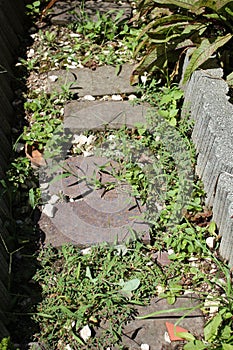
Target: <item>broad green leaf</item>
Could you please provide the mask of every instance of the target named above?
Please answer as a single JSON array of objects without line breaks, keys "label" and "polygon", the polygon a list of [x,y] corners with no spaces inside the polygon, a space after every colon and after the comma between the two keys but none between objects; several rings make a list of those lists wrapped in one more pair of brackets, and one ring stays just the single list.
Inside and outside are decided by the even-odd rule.
[{"label": "broad green leaf", "polygon": [[190,342],[189,343],[184,345],[184,350],[203,350],[207,349],[207,348],[206,344],[203,344],[203,342],[199,340],[195,340]]},{"label": "broad green leaf", "polygon": [[123,287],[122,287],[121,291],[132,292],[132,291],[137,289],[138,288],[140,284],[140,280],[136,278],[131,280],[130,280],[123,283]]},{"label": "broad green leaf", "polygon": [[217,12],[223,7],[233,1],[225,0],[200,0],[195,3],[194,7],[199,8],[203,7],[207,7]]},{"label": "broad green leaf", "polygon": [[36,207],[35,202],[35,197],[34,190],[32,187],[29,191],[29,202],[32,208],[35,209],[35,205]]},{"label": "broad green leaf", "polygon": [[71,332],[73,337],[76,341],[82,345],[86,345],[85,344],[80,337],[76,335],[72,330]]},{"label": "broad green leaf", "polygon": [[222,318],[220,314],[215,314],[217,315],[213,318],[205,325],[204,330],[204,336],[206,341],[210,341],[216,337],[218,330],[222,322]]},{"label": "broad green leaf", "polygon": [[168,295],[166,299],[169,305],[173,305],[175,303],[176,299],[176,297],[172,295]]},{"label": "broad green leaf", "polygon": [[88,265],[86,268],[86,278],[87,276],[90,280],[94,280],[93,279],[90,268]]},{"label": "broad green leaf", "polygon": [[188,341],[194,341],[195,339],[195,338],[191,333],[187,332],[175,332],[175,335]]},{"label": "broad green leaf", "polygon": [[208,228],[208,232],[213,235],[216,231],[216,223],[213,221],[212,221],[209,226]]},{"label": "broad green leaf", "polygon": [[[143,35],[148,33],[152,28],[169,28],[166,26],[174,24],[178,22],[179,22],[184,25],[190,21],[194,20],[193,19],[192,17],[179,15],[173,15],[169,16],[165,16],[163,17],[152,21],[141,31],[139,36],[138,37],[139,40]],[[169,29],[170,31],[170,26]]]},{"label": "broad green leaf", "polygon": [[198,0],[172,0],[174,1],[168,0],[158,0],[154,3],[165,5],[169,5],[181,7],[186,9],[191,10],[193,6],[193,4]]},{"label": "broad green leaf", "polygon": [[194,51],[192,55],[189,63],[187,67],[184,75],[183,84],[184,84],[188,81],[191,76],[192,73],[206,61],[210,58],[210,57],[217,49],[225,44],[232,38],[232,34],[229,33],[223,37],[220,37],[216,39],[213,43],[210,43],[208,39],[203,39],[199,47],[197,47]]},{"label": "broad green leaf", "polygon": [[222,344],[222,350],[233,350],[233,345],[227,344]]}]

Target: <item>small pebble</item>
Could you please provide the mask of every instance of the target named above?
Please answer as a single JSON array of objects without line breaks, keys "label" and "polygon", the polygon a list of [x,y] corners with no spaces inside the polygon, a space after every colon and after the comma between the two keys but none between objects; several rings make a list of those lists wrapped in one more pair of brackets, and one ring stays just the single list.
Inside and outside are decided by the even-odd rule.
[{"label": "small pebble", "polygon": [[206,242],[207,246],[211,249],[213,249],[215,244],[215,238],[213,237],[208,237],[206,240]]},{"label": "small pebble", "polygon": [[95,99],[95,97],[91,95],[86,95],[82,98],[89,101],[94,101]]},{"label": "small pebble", "polygon": [[91,330],[88,325],[87,325],[83,327],[79,333],[81,338],[86,342],[91,336]]},{"label": "small pebble", "polygon": [[45,190],[48,189],[49,185],[49,184],[45,182],[46,183],[40,183],[40,188],[41,190]]},{"label": "small pebble", "polygon": [[112,95],[112,97],[111,97],[113,101],[119,101],[123,100],[122,96],[120,95]]},{"label": "small pebble", "polygon": [[53,205],[53,204],[57,203],[60,199],[60,197],[56,195],[52,195],[48,202],[49,203]]},{"label": "small pebble", "polygon": [[42,212],[49,217],[53,218],[57,209],[52,205],[52,204],[49,203],[45,204],[45,205],[42,211]]},{"label": "small pebble", "polygon": [[131,101],[135,100],[136,98],[137,100],[137,96],[133,94],[132,94],[128,96],[128,100]]}]

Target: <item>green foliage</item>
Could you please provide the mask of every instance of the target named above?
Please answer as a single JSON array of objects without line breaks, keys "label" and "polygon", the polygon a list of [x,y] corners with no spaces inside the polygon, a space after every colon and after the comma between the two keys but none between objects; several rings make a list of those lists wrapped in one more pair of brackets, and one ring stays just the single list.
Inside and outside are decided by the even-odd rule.
[{"label": "green foliage", "polygon": [[24,131],[22,135],[22,139],[30,145],[37,145],[39,149],[43,149],[46,144],[53,136],[56,129],[61,125],[63,114],[63,108],[64,102],[70,99],[71,94],[67,88],[63,87],[63,92],[60,94],[55,93],[50,96],[49,97],[46,93],[42,93],[37,96],[33,98],[28,98],[24,104],[24,108],[30,116],[30,125],[24,127]]},{"label": "green foliage", "polygon": [[157,1],[143,0],[138,3],[139,13],[137,20],[143,16],[146,20],[147,24],[140,34],[139,39],[142,38],[135,52],[135,57],[142,49],[147,51],[135,70],[135,78],[133,77],[133,81],[145,71],[150,72],[157,70],[164,72],[167,78],[173,79],[179,73],[179,64],[184,53],[190,48],[189,54],[190,58],[189,62],[183,77],[183,84],[188,81],[192,73],[211,57],[216,51],[220,53],[224,51],[222,49],[231,40],[233,33],[233,1],[189,1],[161,0]]},{"label": "green foliage", "polygon": [[[2,339],[0,343],[0,350],[14,350],[15,348],[12,343],[10,339],[10,337],[6,337]],[[18,348],[15,350],[19,350]]]},{"label": "green foliage", "polygon": [[131,244],[116,246],[110,246],[104,245],[92,248],[87,254],[83,255],[79,248],[71,246],[63,246],[59,252],[49,247],[41,252],[40,259],[42,268],[34,278],[42,285],[43,300],[38,307],[38,311],[34,318],[41,323],[41,337],[51,348],[64,349],[66,344],[72,344],[72,347],[79,349],[83,348],[80,342],[84,343],[79,334],[80,330],[87,324],[94,331],[98,325],[108,322],[107,330],[102,333],[98,339],[90,338],[84,346],[91,347],[97,346],[102,348],[118,344],[121,337],[121,326],[133,313],[133,304],[144,304],[153,293],[159,271],[155,264],[150,265],[151,260],[145,247],[139,241]]},{"label": "green foliage", "polygon": [[34,18],[37,17],[40,12],[40,8],[41,2],[40,0],[35,0],[37,1],[33,1],[32,4],[28,4],[26,5],[27,13],[26,11],[27,15],[28,15]]}]

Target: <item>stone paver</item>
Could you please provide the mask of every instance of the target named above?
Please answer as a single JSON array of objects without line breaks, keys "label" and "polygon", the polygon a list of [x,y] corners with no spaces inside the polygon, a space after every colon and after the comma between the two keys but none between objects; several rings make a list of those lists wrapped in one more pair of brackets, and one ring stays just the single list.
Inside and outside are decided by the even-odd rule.
[{"label": "stone paver", "polygon": [[[126,241],[130,239],[135,239],[132,229],[136,231],[138,236],[142,237],[145,243],[149,243],[149,227],[145,222],[142,215],[145,209],[138,202],[129,192],[130,188],[125,184],[117,183],[115,188],[105,191],[106,185],[117,181],[110,175],[100,171],[98,167],[105,164],[110,160],[100,157],[91,157],[85,158],[81,156],[75,158],[71,158],[67,160],[66,164],[72,166],[72,175],[65,179],[60,178],[59,180],[51,183],[49,189],[50,195],[58,194],[61,191],[67,196],[73,200],[72,202],[59,202],[55,205],[56,209],[54,217],[49,219],[47,226],[42,223],[42,228],[46,236],[46,243],[52,243],[58,245],[68,242],[75,242],[76,245],[83,246],[100,243],[105,241],[110,243]],[[104,186],[99,189],[95,189],[95,179]],[[54,240],[54,232],[58,232],[58,244]],[[75,176],[73,173],[76,169],[77,170]]]},{"label": "stone paver", "polygon": [[74,0],[71,1],[59,1],[55,3],[51,10],[49,14],[52,24],[69,24],[72,22],[80,22],[81,24],[84,19],[83,14],[85,10],[85,15],[89,17],[91,20],[96,21],[98,16],[96,16],[97,10],[101,15],[105,14],[110,11],[115,11],[109,14],[110,17],[114,19],[114,18],[119,11],[123,11],[121,20],[125,19],[129,19],[131,16],[132,9],[130,5],[126,2],[102,1],[85,1],[83,6],[82,1]]},{"label": "stone paver", "polygon": [[[110,66],[102,66],[98,67],[94,70],[87,68],[80,68],[69,70],[54,70],[48,73],[47,88],[49,92],[56,91],[62,92],[61,86],[67,84],[72,83],[70,90],[75,93],[77,93],[80,98],[86,95],[99,96],[110,95],[114,94],[127,93],[131,93],[135,92],[135,88],[130,83],[130,76],[134,67],[130,64],[123,64],[122,68],[117,75],[116,67]],[[52,76],[57,76],[57,80],[53,82],[49,77]]]},{"label": "stone paver", "polygon": [[106,128],[120,128],[124,125],[131,127],[135,126],[136,123],[141,123],[146,124],[146,120],[147,106],[143,104],[133,105],[128,101],[119,101],[115,102],[111,101],[97,101],[89,102],[77,101],[73,101],[65,106],[65,114],[64,125],[65,129],[70,129],[74,133],[79,131],[90,130],[102,130]]},{"label": "stone paver", "polygon": [[[161,314],[152,318],[144,319],[143,320],[135,319],[127,324],[123,329],[123,344],[130,350],[141,350],[141,344],[147,344],[150,346],[150,350],[174,350],[183,349],[184,341],[174,341],[170,343],[165,340],[165,333],[167,331],[165,322],[169,322],[175,324],[186,311],[176,311],[178,312],[173,312]],[[169,305],[165,299],[153,298],[148,306],[137,306],[137,316],[141,316],[151,314],[151,313],[163,310],[176,309],[183,307],[196,307],[199,303],[198,299],[194,296],[190,294],[183,297],[179,297],[174,305]],[[204,317],[199,308],[190,312],[189,316],[182,320],[178,325],[186,329],[192,334],[197,337],[203,334]],[[102,321],[101,327],[105,329],[109,326]],[[101,330],[97,330],[98,335]]]}]

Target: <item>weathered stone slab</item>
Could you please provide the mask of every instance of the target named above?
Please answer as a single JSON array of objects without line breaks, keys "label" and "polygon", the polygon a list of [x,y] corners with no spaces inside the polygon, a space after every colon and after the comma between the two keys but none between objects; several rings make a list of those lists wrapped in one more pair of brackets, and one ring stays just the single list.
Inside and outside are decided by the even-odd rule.
[{"label": "weathered stone slab", "polygon": [[[57,91],[62,92],[61,86],[63,85],[72,83],[70,90],[75,93],[77,93],[80,98],[86,95],[99,96],[110,95],[114,94],[127,93],[131,93],[135,92],[135,87],[130,85],[130,76],[133,69],[133,66],[129,64],[123,64],[121,71],[117,75],[116,67],[110,66],[101,66],[96,68],[96,70],[92,70],[88,68],[83,68],[68,70],[55,70],[48,73],[47,86],[49,92]],[[57,76],[58,78],[55,82],[51,82],[49,78],[51,76]]]},{"label": "weathered stone slab", "polygon": [[[63,165],[65,173],[69,168],[73,174],[66,178],[60,178],[49,186],[49,191],[50,195],[62,193],[73,200],[71,201],[62,201],[55,204],[56,209],[54,217],[49,219],[50,223],[44,226],[43,219],[40,225],[46,235],[46,242],[59,246],[70,241],[79,246],[87,246],[103,242],[113,243],[117,241],[121,242],[136,238],[133,231],[147,243],[150,241],[149,232],[149,227],[145,222],[143,216],[145,208],[140,206],[139,201],[129,194],[130,187],[124,183],[116,183],[116,179],[104,171],[99,169],[109,162],[109,159],[100,157],[91,157],[85,158],[81,156],[69,159]],[[58,232],[58,241],[54,233]],[[109,184],[113,185],[108,189]],[[99,188],[95,187],[97,183]]]},{"label": "weathered stone slab", "polygon": [[119,11],[123,11],[121,20],[130,18],[132,9],[130,5],[125,2],[105,1],[85,1],[82,5],[82,1],[74,0],[70,1],[60,1],[56,2],[49,13],[50,19],[53,24],[69,24],[72,22],[78,22],[82,23],[85,19],[83,13],[91,20],[96,21],[97,19],[96,13],[98,12],[102,15],[107,13],[110,11],[112,12],[107,15],[113,19]]},{"label": "weathered stone slab", "polygon": [[64,128],[72,130],[72,132],[76,132],[86,130],[102,130],[106,127],[113,128],[120,128],[124,125],[131,127],[135,126],[136,123],[142,123],[146,124],[146,120],[147,106],[143,104],[133,105],[127,101],[120,101],[116,102],[112,101],[97,101],[89,102],[75,101],[66,105],[65,110]]},{"label": "weathered stone slab", "polygon": [[[153,298],[148,306],[137,306],[137,316],[144,316],[155,312],[172,309],[177,309],[177,312],[166,313],[146,319],[141,320],[137,319],[130,321],[123,329],[122,343],[130,350],[141,350],[141,344],[148,344],[151,350],[174,350],[183,348],[184,341],[176,341],[169,344],[165,339],[165,332],[167,332],[166,325],[166,321],[175,324],[187,311],[178,311],[179,308],[184,307],[197,307],[199,300],[194,296],[190,294],[190,296],[179,297],[174,305],[169,305],[165,299]],[[204,318],[200,310],[201,309],[195,309],[184,319],[178,325],[188,330],[193,335],[198,337],[203,334]],[[103,323],[101,328],[107,328],[108,325]]]},{"label": "weathered stone slab", "polygon": [[233,242],[233,218],[232,220],[233,212],[233,175],[226,173],[222,173],[219,177],[216,188],[216,191],[213,208],[213,220],[218,223],[220,232],[222,236],[220,249],[220,253],[222,257],[228,260],[230,259],[230,264],[232,267],[233,260],[232,256],[233,256],[232,252]]}]

